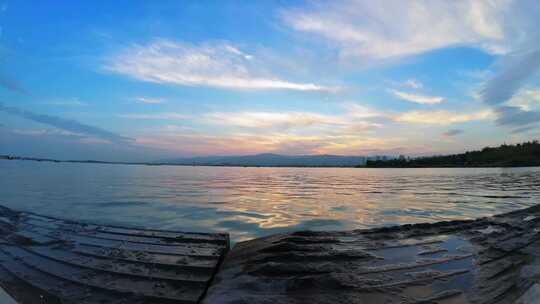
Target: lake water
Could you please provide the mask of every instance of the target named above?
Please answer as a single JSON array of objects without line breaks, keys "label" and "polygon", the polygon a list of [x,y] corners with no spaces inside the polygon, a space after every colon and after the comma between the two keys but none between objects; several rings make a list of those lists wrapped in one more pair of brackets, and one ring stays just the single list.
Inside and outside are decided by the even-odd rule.
[{"label": "lake water", "polygon": [[275,233],[300,229],[337,230],[374,227],[388,225],[456,219],[467,219],[491,215],[534,205],[540,202],[540,168],[399,169],[309,168],[259,168],[156,166],[79,164],[0,160],[0,204],[13,208],[69,219],[80,219],[94,222],[202,232],[229,232],[234,242]]}]

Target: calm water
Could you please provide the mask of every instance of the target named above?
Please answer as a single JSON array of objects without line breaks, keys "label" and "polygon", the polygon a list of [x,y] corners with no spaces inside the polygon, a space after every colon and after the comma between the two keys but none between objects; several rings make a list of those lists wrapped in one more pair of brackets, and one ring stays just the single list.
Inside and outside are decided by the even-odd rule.
[{"label": "calm water", "polygon": [[176,229],[192,231],[216,231],[229,232],[234,242],[278,232],[301,229],[353,229],[405,223],[426,222],[450,219],[464,219],[490,215],[533,205],[540,202],[540,168],[438,169],[343,169],[311,168],[253,168],[146,166],[43,163],[18,161],[0,161],[0,203],[10,207],[65,218],[72,218],[104,223],[124,224],[166,229]]}]

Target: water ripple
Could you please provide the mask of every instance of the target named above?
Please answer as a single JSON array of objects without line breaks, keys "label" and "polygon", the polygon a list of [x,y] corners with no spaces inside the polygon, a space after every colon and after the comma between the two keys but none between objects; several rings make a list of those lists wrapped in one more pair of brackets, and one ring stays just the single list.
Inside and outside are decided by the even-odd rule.
[{"label": "water ripple", "polygon": [[162,167],[42,163],[11,161],[0,161],[0,203],[15,208],[66,218],[72,218],[109,223],[195,231],[211,231],[230,232],[233,240],[242,240],[274,233],[300,229],[354,229],[396,224],[456,219],[466,219],[495,214],[533,205],[540,201],[540,168],[402,169],[259,168],[190,167],[160,166]]}]

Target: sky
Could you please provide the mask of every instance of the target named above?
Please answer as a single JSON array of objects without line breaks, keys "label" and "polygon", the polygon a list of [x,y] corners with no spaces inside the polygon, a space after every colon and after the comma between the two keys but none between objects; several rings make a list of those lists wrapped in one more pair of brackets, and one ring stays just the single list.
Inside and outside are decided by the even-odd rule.
[{"label": "sky", "polygon": [[364,155],[427,155],[453,153],[506,143],[514,143],[540,138],[540,2],[532,0],[382,1],[359,0],[303,1],[0,1],[0,154],[67,159],[95,159],[121,161],[140,161],[204,155],[241,155],[258,153]]}]

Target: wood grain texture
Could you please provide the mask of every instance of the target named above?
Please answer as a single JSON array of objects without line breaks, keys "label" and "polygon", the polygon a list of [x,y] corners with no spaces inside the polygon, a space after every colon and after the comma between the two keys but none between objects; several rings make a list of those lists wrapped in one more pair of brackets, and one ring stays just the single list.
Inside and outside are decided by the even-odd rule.
[{"label": "wood grain texture", "polygon": [[199,303],[204,295],[212,279],[229,248],[228,235],[179,232],[96,225],[57,219],[24,212],[17,212],[0,206],[0,284],[10,295],[21,303]]}]

